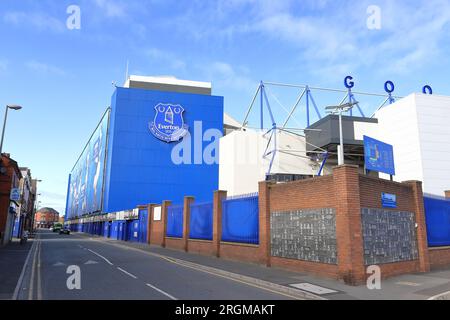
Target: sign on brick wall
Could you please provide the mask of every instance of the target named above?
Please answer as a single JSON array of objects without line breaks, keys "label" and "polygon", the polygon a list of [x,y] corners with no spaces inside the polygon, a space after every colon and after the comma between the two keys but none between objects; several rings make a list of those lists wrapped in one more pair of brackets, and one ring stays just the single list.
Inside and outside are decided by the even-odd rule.
[{"label": "sign on brick wall", "polygon": [[417,239],[416,235],[414,213],[379,209],[372,209],[362,208],[362,224],[364,247],[364,257],[366,265],[383,264],[397,262],[414,260],[418,259]]},{"label": "sign on brick wall", "polygon": [[337,264],[336,225],[336,215],[334,209],[318,209],[314,210],[301,210],[282,212],[275,212],[271,214],[271,255],[276,257],[332,264]]}]

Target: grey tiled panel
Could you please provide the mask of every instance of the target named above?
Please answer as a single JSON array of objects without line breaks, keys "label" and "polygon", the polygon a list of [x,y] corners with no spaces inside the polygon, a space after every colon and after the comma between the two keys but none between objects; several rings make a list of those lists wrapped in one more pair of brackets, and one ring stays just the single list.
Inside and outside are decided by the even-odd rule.
[{"label": "grey tiled panel", "polygon": [[282,212],[275,212],[271,214],[271,255],[277,257],[330,264],[337,264],[336,225],[336,215],[334,209],[317,209],[313,210],[301,210]]}]

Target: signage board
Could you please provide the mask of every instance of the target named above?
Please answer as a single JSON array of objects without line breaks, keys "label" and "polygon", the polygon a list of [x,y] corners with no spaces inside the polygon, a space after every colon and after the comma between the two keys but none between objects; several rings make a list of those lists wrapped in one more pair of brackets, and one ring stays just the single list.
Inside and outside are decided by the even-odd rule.
[{"label": "signage board", "polygon": [[153,210],[154,221],[161,221],[161,206],[156,206],[158,207],[154,207]]},{"label": "signage board", "polygon": [[382,199],[382,206],[385,208],[397,208],[397,198],[395,194],[384,193],[383,192],[381,197]]},{"label": "signage board", "polygon": [[393,146],[367,136],[364,136],[365,164],[367,170],[385,173],[391,175],[395,175],[395,170],[393,150]]},{"label": "signage board", "polygon": [[12,190],[11,188],[10,196],[10,200],[15,201],[19,201],[20,199],[20,189],[18,188],[13,188]]}]

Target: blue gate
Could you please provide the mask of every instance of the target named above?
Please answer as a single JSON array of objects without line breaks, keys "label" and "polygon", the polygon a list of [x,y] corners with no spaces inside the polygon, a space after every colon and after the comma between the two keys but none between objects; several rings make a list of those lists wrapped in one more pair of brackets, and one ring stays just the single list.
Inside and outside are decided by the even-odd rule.
[{"label": "blue gate", "polygon": [[252,194],[252,195],[232,197],[222,201],[222,241],[253,244],[259,244],[259,213],[258,194]]},{"label": "blue gate", "polygon": [[139,240],[139,220],[129,220],[127,221],[126,222],[126,241],[134,242],[138,242]]},{"label": "blue gate", "polygon": [[450,246],[450,201],[447,199],[435,197],[430,197],[426,196],[428,197],[424,197],[424,204],[426,220],[428,241],[428,245],[431,247]]},{"label": "blue gate", "polygon": [[190,231],[189,238],[194,239],[209,240],[213,240],[213,203],[211,202],[205,203],[191,204],[190,211]]},{"label": "blue gate", "polygon": [[166,235],[169,237],[178,238],[182,238],[183,236],[183,205],[172,205],[168,207],[167,220],[167,231]]},{"label": "blue gate", "polygon": [[146,243],[147,241],[147,237],[148,229],[147,231],[148,221],[148,210],[146,209],[140,209],[139,212],[139,237],[138,241],[142,243]]}]

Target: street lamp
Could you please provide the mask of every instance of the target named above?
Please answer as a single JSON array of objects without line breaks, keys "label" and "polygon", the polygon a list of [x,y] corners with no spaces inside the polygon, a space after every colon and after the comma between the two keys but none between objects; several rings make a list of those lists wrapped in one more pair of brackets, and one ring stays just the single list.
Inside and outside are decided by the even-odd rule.
[{"label": "street lamp", "polygon": [[16,111],[22,109],[22,107],[18,105],[7,105],[6,108],[4,119],[4,121],[2,133],[0,145],[0,155],[2,154],[4,137],[6,126],[8,111],[9,109],[16,110]]},{"label": "street lamp", "polygon": [[358,104],[359,102],[354,101],[356,102],[351,102],[337,106],[329,106],[324,109],[329,110],[334,110],[332,111],[328,111],[333,114],[338,113],[339,115],[339,126],[340,144],[338,148],[338,165],[343,165],[344,163],[344,151],[343,134],[342,117],[342,113],[346,112],[352,109],[354,105]]}]

